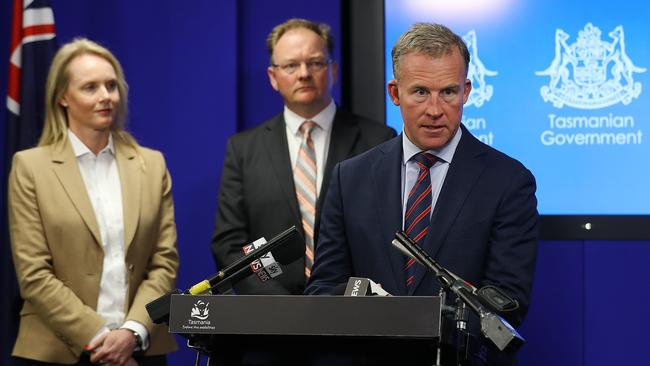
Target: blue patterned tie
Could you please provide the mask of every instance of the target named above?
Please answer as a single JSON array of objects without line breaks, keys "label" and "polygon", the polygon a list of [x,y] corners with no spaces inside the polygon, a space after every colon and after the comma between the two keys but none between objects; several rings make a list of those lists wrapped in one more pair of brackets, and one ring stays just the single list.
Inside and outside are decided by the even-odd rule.
[{"label": "blue patterned tie", "polygon": [[[432,202],[430,169],[436,161],[436,157],[426,152],[420,152],[411,158],[419,166],[419,172],[417,180],[409,193],[404,220],[404,232],[421,246],[423,240],[429,229]],[[406,272],[406,283],[407,287],[411,286],[413,282],[415,273],[414,259],[409,257],[404,268]]]}]

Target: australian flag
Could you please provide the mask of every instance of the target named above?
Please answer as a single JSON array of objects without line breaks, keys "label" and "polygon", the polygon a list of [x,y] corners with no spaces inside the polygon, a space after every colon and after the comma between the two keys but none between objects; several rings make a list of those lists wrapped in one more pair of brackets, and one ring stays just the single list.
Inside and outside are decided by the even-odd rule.
[{"label": "australian flag", "polygon": [[[12,157],[15,152],[35,146],[42,130],[44,117],[44,100],[45,84],[50,63],[57,49],[55,34],[54,16],[48,0],[14,0],[13,5],[7,101],[7,114],[6,137],[4,149],[5,169],[3,173],[3,182],[7,182]],[[2,193],[2,209],[0,213],[1,238],[0,257],[0,279],[2,283],[2,295],[0,297],[0,365],[14,365],[10,357],[17,330],[18,318],[21,302],[12,261],[9,240],[5,188]]]}]

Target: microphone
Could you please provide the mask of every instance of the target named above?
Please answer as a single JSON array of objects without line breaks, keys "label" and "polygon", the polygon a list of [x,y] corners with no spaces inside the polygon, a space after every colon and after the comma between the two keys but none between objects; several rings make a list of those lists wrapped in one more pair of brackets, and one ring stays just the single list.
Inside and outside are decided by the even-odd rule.
[{"label": "microphone", "polygon": [[[273,278],[280,276],[283,272],[280,266],[270,251],[258,259],[253,261],[250,265],[242,268],[227,279],[225,279],[211,288],[221,294],[233,294],[232,285],[249,276],[254,273],[259,281],[263,283]],[[279,255],[282,264],[289,264],[303,255],[303,250],[295,250],[299,246],[294,246],[291,251],[285,254],[281,253]],[[246,256],[267,243],[266,238],[260,238],[252,243],[242,247],[242,252]]]},{"label": "microphone", "polygon": [[[298,234],[297,228],[294,226],[284,231],[273,238],[266,244],[260,242],[259,247],[251,250],[251,248],[244,248],[244,253],[248,253],[210,278],[196,284],[184,292],[178,289],[174,289],[168,293],[163,295],[147,304],[146,309],[153,322],[157,324],[167,323],[169,319],[170,306],[172,294],[188,294],[195,295],[203,293],[215,288],[223,292],[230,285],[254,273],[257,268],[258,273],[263,269],[267,271],[273,271],[273,267],[282,272],[272,256],[261,259],[267,254],[274,250],[284,243]],[[304,255],[304,248],[299,246],[291,246],[283,250],[276,251],[277,261],[282,264],[288,264],[300,258]],[[259,259],[261,267],[251,264]],[[275,274],[274,277],[280,274]]]},{"label": "microphone", "polygon": [[[282,269],[275,259],[272,253],[269,252],[264,255],[250,264],[250,267],[260,282],[263,283],[282,274]],[[252,243],[244,246],[242,249],[244,255],[248,255],[254,250],[262,246],[267,243],[266,238],[260,238]]]},{"label": "microphone", "polygon": [[442,287],[451,291],[466,304],[479,316],[483,335],[494,343],[500,351],[516,351],[525,341],[523,337],[504,319],[485,308],[480,301],[476,293],[476,288],[470,284],[443,267],[426,253],[423,249],[406,234],[402,231],[397,231],[395,238],[392,242],[393,246],[409,257],[413,258],[435,273]]},{"label": "microphone", "polygon": [[[259,259],[267,253],[272,251],[298,233],[297,227],[293,226],[279,234],[267,243],[253,250],[230,265],[223,269],[213,276],[194,285],[188,290],[188,294],[195,295],[203,293],[218,285],[223,281],[229,280],[233,276],[255,261]],[[283,264],[288,264],[299,258],[303,253],[302,248],[298,254],[298,250],[289,251],[285,251],[278,253],[278,260]]]},{"label": "microphone", "polygon": [[487,285],[479,289],[442,266],[432,258],[403,231],[399,231],[391,244],[409,258],[414,259],[421,264],[433,271],[438,276],[438,280],[450,286],[454,282],[457,286],[461,286],[475,295],[483,302],[499,312],[507,312],[515,310],[519,308],[518,300],[513,299],[500,289],[491,285]]},{"label": "microphone", "polygon": [[381,286],[370,279],[366,278],[356,277],[350,277],[347,283],[347,285],[343,294],[345,296],[392,296],[384,290]]}]

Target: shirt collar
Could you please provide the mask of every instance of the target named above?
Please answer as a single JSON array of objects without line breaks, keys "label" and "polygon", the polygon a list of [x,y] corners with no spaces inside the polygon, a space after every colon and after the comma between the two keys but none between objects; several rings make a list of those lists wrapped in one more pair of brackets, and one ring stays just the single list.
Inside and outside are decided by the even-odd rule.
[{"label": "shirt collar", "polygon": [[284,110],[284,118],[289,131],[294,135],[298,135],[300,127],[304,121],[309,120],[315,122],[322,130],[327,131],[331,129],[336,111],[336,105],[333,100],[332,100],[328,106],[312,118],[308,119],[300,116],[291,110],[285,105]]},{"label": "shirt collar", "polygon": [[[71,144],[76,157],[78,158],[86,154],[90,154],[94,155],[90,149],[68,128],[68,134],[69,140]],[[98,155],[102,154],[105,151],[107,151],[113,155],[114,155],[114,146],[112,134],[109,134],[109,140],[107,146],[102,149]]]},{"label": "shirt collar", "polygon": [[[462,134],[462,130],[459,126],[455,134],[447,144],[440,149],[436,150],[426,150],[440,160],[449,163],[451,163]],[[404,132],[402,133],[403,159],[403,163],[404,165],[415,155],[423,151],[412,143]]]}]

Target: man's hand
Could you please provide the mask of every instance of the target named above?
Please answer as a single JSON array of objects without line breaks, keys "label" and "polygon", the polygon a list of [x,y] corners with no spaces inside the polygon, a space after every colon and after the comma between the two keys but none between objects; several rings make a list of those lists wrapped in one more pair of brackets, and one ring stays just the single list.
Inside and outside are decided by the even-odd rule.
[{"label": "man's hand", "polygon": [[126,365],[132,366],[138,364],[131,357],[136,346],[136,340],[133,333],[126,329],[115,329],[96,339],[89,347],[93,352],[91,353],[90,360],[94,364],[123,366]]}]

